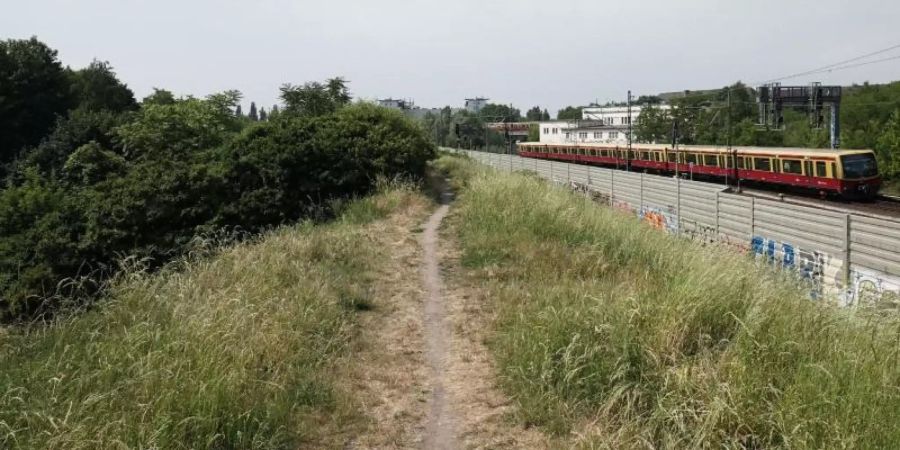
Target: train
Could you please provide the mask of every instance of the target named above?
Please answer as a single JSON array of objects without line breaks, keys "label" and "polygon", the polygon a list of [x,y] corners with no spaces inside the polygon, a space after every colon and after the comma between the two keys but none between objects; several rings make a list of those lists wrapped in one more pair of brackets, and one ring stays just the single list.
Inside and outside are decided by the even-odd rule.
[{"label": "train", "polygon": [[535,158],[623,168],[659,173],[669,173],[700,178],[712,178],[748,181],[771,187],[787,187],[816,193],[823,197],[837,197],[850,200],[867,200],[876,198],[882,182],[873,150],[849,150],[804,148],[730,147],[691,145],[680,145],[675,148],[664,144],[632,144],[630,152],[627,146],[600,143],[554,144],[534,142],[517,143],[517,152],[521,157]]}]

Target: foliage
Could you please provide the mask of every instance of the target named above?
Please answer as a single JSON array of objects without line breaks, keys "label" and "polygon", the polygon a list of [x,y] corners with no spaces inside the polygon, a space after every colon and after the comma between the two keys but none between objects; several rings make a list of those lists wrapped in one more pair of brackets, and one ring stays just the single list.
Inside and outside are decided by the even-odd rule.
[{"label": "foliage", "polygon": [[154,92],[143,99],[142,104],[145,105],[170,105],[176,103],[176,98],[172,92],[164,89],[153,88]]},{"label": "foliage", "polygon": [[324,83],[316,82],[308,82],[301,86],[286,84],[281,87],[281,97],[285,104],[284,114],[305,117],[317,117],[329,114],[348,104],[352,100],[347,87],[347,83],[344,79],[337,77],[328,80]]},{"label": "foliage", "polygon": [[70,89],[70,80],[57,58],[57,52],[33,37],[28,40],[10,40],[0,41],[0,165],[10,162],[26,147],[37,145],[40,141],[54,126],[58,116],[64,115],[73,104]]},{"label": "foliage", "polygon": [[278,121],[263,123],[248,129],[225,149],[225,183],[229,188],[230,200],[217,220],[217,224],[255,229],[274,223],[281,223],[309,215],[327,199],[359,195],[372,191],[379,177],[419,176],[424,173],[426,162],[434,157],[435,149],[418,128],[400,113],[366,104],[360,104],[341,109],[335,115],[324,118],[286,117]]},{"label": "foliage", "polygon": [[582,107],[568,106],[558,111],[556,119],[559,120],[582,120]]},{"label": "foliage", "polygon": [[59,122],[54,133],[17,163],[15,173],[8,178],[9,187],[0,192],[0,210],[6,215],[0,221],[0,317],[21,317],[52,310],[56,303],[43,304],[45,296],[88,298],[103,279],[116,271],[119,259],[129,255],[154,267],[190,249],[195,236],[230,230],[258,231],[307,217],[329,217],[332,200],[371,193],[379,178],[420,177],[436,151],[418,127],[400,114],[367,105],[345,106],[321,117],[294,113],[263,123],[237,118],[232,112],[242,96],[236,91],[226,91],[204,99],[188,98],[170,100],[169,95],[159,90],[136,111],[124,114],[80,108]]},{"label": "foliage", "polygon": [[489,103],[480,110],[478,114],[484,122],[517,122],[523,120],[520,111],[512,106],[499,104]]},{"label": "foliage", "polygon": [[889,177],[896,177],[900,176],[900,109],[896,109],[884,126],[876,144],[877,154],[882,174]]},{"label": "foliage", "polygon": [[239,100],[239,93],[230,91],[212,95],[205,100],[190,98],[180,100],[170,104],[146,103],[132,121],[117,128],[116,133],[117,141],[122,147],[125,154],[131,158],[152,154],[156,156],[170,158],[179,158],[195,151],[212,148],[222,144],[241,129],[241,122],[230,112]]},{"label": "foliage", "polygon": [[108,62],[94,60],[88,67],[72,73],[72,92],[78,108],[93,111],[107,110],[115,113],[129,111],[137,109],[138,105],[131,90],[117,79],[115,72]]},{"label": "foliage", "polygon": [[129,115],[125,114],[120,114],[107,110],[96,111],[83,108],[79,108],[70,112],[68,116],[58,120],[54,129],[42,141],[37,147],[28,151],[16,163],[15,168],[9,178],[17,178],[24,168],[31,168],[46,177],[53,177],[59,174],[71,154],[78,148],[91,142],[97,142],[102,148],[111,149],[115,147],[115,129],[129,119]]},{"label": "foliage", "polygon": [[255,102],[251,102],[250,109],[247,118],[252,121],[259,121],[260,119],[256,106]]},{"label": "foliage", "polygon": [[550,116],[546,109],[542,111],[539,106],[535,106],[526,111],[526,121],[546,121],[550,120]]},{"label": "foliage", "polygon": [[528,138],[527,138],[529,142],[540,142],[540,134],[539,125],[535,124],[531,124],[529,127]]}]

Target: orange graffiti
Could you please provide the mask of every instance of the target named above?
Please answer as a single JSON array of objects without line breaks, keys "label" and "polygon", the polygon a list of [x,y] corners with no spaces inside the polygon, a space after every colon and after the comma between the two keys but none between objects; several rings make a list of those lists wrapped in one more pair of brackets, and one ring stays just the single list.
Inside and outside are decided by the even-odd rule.
[{"label": "orange graffiti", "polygon": [[667,220],[664,215],[657,212],[646,212],[644,215],[644,221],[651,225],[654,228],[662,230],[666,230],[667,226]]}]

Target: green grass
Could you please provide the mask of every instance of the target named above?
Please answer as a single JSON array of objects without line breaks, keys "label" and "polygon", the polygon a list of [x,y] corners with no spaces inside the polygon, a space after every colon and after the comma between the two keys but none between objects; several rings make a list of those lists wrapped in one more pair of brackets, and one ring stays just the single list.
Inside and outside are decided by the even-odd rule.
[{"label": "green grass", "polygon": [[488,172],[463,159],[445,156],[436,164],[463,185],[452,222],[463,247],[463,260],[475,282],[485,286],[497,315],[490,346],[498,363],[503,388],[516,401],[518,419],[556,434],[583,433],[577,444],[594,448],[900,448],[900,358],[900,324],[893,318],[878,318],[850,310],[840,310],[810,301],[797,281],[728,250],[680,240],[640,224],[636,220],[528,176]]},{"label": "green grass", "polygon": [[92,310],[48,324],[0,329],[0,448],[46,449],[160,448],[169,449],[206,448],[291,448],[334,444],[328,437],[356,424],[351,395],[338,389],[334,378],[342,361],[346,360],[356,333],[356,315],[375,306],[369,296],[372,270],[382,250],[365,234],[363,224],[385,217],[402,203],[409,190],[396,189],[348,204],[339,220],[327,225],[304,224],[279,229],[256,240],[221,250],[217,255],[174,264],[158,274],[132,273],[117,281],[108,297]]}]

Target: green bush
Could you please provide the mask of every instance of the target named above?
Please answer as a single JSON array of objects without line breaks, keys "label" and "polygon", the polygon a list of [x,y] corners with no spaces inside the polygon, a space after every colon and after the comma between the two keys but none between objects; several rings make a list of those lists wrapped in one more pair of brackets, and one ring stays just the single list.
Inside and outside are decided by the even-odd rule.
[{"label": "green bush", "polygon": [[[154,267],[188,250],[195,236],[229,230],[257,231],[309,217],[329,217],[332,200],[359,196],[373,192],[379,179],[420,178],[436,150],[419,128],[399,113],[365,104],[347,106],[323,116],[285,114],[280,120],[256,123],[243,130],[229,108],[238,94],[226,93],[205,100],[189,99],[163,104],[150,104],[127,116],[126,124],[110,129],[108,125],[118,119],[103,113],[81,113],[59,123],[53,138],[33,152],[34,159],[24,159],[8,188],[0,193],[0,251],[0,317],[12,317],[38,311],[48,296],[89,295],[103,278],[117,271],[117,261],[130,255]],[[80,286],[77,290],[59,288],[63,286]]]}]

